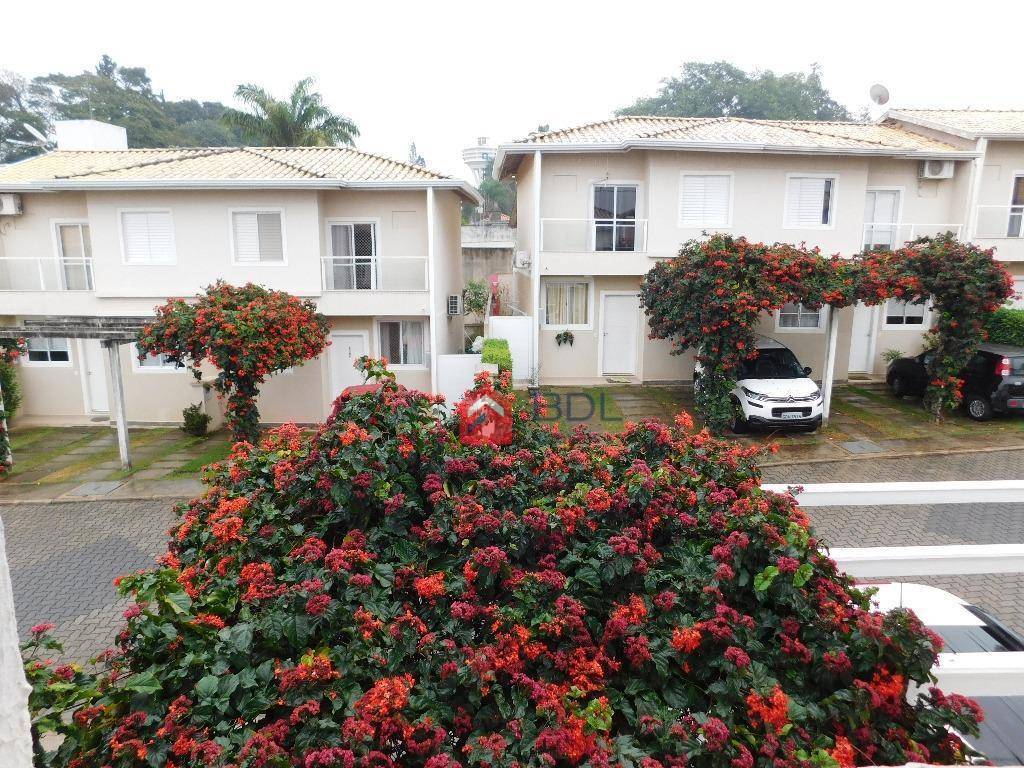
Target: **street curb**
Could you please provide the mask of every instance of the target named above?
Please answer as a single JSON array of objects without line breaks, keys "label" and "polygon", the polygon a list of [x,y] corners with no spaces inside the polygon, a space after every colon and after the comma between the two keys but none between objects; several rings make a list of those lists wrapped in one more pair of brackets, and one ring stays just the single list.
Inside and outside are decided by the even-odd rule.
[{"label": "street curb", "polygon": [[794,466],[854,461],[859,460],[881,460],[909,458],[919,458],[933,456],[941,456],[994,453],[1012,451],[1024,451],[1024,445],[1011,445],[1013,446],[940,450],[936,451],[924,451],[893,453],[861,454],[852,454],[848,456],[772,462],[759,462],[760,468],[771,468],[785,466]]}]

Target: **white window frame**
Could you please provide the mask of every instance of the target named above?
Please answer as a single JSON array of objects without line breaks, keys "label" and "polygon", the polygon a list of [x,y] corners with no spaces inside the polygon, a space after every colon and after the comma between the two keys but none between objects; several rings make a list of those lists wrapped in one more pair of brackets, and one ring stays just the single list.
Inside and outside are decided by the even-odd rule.
[{"label": "white window frame", "polygon": [[[66,226],[90,227],[89,247],[91,252],[91,226],[88,218],[50,219],[51,233],[61,289],[66,289],[66,277],[64,271],[62,244],[60,236],[60,228]],[[83,266],[89,278],[90,286],[89,290],[94,291],[96,286],[92,269],[92,257],[88,257],[88,261]]]},{"label": "white window frame", "polygon": [[[596,253],[638,253],[642,254],[646,252],[646,220],[641,219],[640,214],[642,207],[643,183],[639,180],[594,179],[590,181],[589,204],[586,217],[589,224],[590,251]],[[629,250],[596,251],[597,221],[611,221],[595,218],[596,187],[635,187],[636,193],[634,224],[634,248]],[[640,239],[641,221],[645,222],[643,226],[643,240]],[[623,218],[621,221],[630,221]]]},{"label": "white window frame", "polygon": [[187,371],[186,367],[182,365],[170,365],[165,362],[158,366],[145,366],[139,360],[139,350],[136,344],[132,344],[131,349],[132,365],[133,373],[144,374],[142,375],[156,374],[160,375],[178,373]]},{"label": "white window frame", "polygon": [[[540,310],[543,314],[543,322],[541,326],[543,330],[592,330],[594,319],[594,279],[568,277],[547,279],[542,280]],[[585,284],[587,288],[587,323],[581,324],[549,324],[547,316],[547,289],[549,285],[557,285],[559,284]]]},{"label": "white window frame", "polygon": [[371,289],[341,289],[335,288],[331,291],[347,290],[358,291],[379,291],[379,264],[381,259],[382,245],[382,221],[380,217],[332,217],[324,220],[324,244],[323,251],[325,260],[334,258],[332,252],[332,225],[352,225],[365,224],[373,226],[373,253],[371,257],[351,257],[354,258],[371,258]]},{"label": "white window frame", "polygon": [[[781,325],[781,308],[774,311],[774,315],[775,331],[779,333],[812,333],[819,334],[824,332],[827,325],[829,306],[824,304],[817,312],[818,316],[818,325],[814,327],[799,327],[785,326]],[[800,314],[812,314],[812,311],[808,310]],[[796,302],[798,304],[803,307],[802,303]]]},{"label": "white window frame", "polygon": [[[288,266],[288,255],[285,211],[284,207],[266,206],[249,206],[228,208],[229,252],[232,266],[243,268],[257,267],[262,268],[279,268]],[[234,217],[236,213],[269,214],[276,213],[280,216],[282,245],[282,260],[278,262],[238,262],[235,246],[234,223]]]},{"label": "white window frame", "polygon": [[[678,195],[678,204],[677,219],[678,227],[684,229],[696,229],[701,230],[709,228],[718,231],[733,228],[735,172],[729,171],[713,171],[685,170],[680,172]],[[726,223],[721,225],[715,225],[704,223],[697,225],[684,224],[683,219],[683,193],[686,176],[701,177],[715,176],[728,178],[728,206]]]},{"label": "white window frame", "polygon": [[1024,213],[1021,214],[1022,221],[1019,234],[1015,236],[1009,235],[1009,221],[1013,215],[1013,210],[1014,206],[1013,201],[1017,180],[1019,178],[1024,178],[1024,170],[1014,170],[1010,176],[1010,180],[1009,193],[1007,199],[1007,223],[1005,239],[1015,240],[1020,239],[1024,239]]},{"label": "white window frame", "polygon": [[[784,201],[782,223],[782,228],[786,230],[802,231],[811,230],[832,230],[836,229],[838,191],[840,176],[838,172],[820,172],[814,173],[792,172],[786,174]],[[795,178],[803,178],[828,179],[832,180],[829,214],[830,222],[826,224],[810,225],[794,225],[789,222],[788,217],[790,190],[790,181]]]},{"label": "white window frame", "polygon": [[[868,193],[877,192],[895,192],[898,196],[898,202],[896,216],[896,221],[891,225],[894,229],[896,243],[894,244],[894,248],[903,246],[900,240],[900,231],[903,226],[904,205],[906,196],[906,189],[902,186],[867,186],[865,189],[865,197]],[[861,240],[861,248],[863,251],[866,247],[865,238],[867,225],[878,222],[869,222],[865,221],[862,223]]]},{"label": "white window frame", "polygon": [[[19,358],[19,363],[27,367],[54,368],[69,368],[73,366],[74,356],[73,357],[71,338],[63,338],[67,346],[68,361],[54,361],[50,360],[40,361],[34,361],[29,359],[29,353],[27,352]],[[43,339],[47,341],[48,353],[53,351],[49,349],[49,342],[54,339]],[[30,339],[35,337],[28,337]]]},{"label": "white window frame", "polygon": [[431,355],[429,318],[422,316],[389,316],[374,318],[375,353],[377,358],[383,357],[381,323],[390,322],[418,322],[423,326],[424,364],[412,364],[396,363],[389,358],[388,363],[389,370],[421,370],[430,370]]},{"label": "white window frame", "polygon": [[889,301],[904,301],[908,306],[911,303],[897,297],[892,297],[881,304],[880,307],[882,328],[886,330],[928,332],[932,326],[931,318],[932,306],[932,300],[930,299],[923,304],[915,305],[923,307],[922,323],[918,324],[894,323],[889,323],[888,318],[887,305]]},{"label": "white window frame", "polygon": [[[120,208],[117,212],[117,226],[123,265],[131,267],[145,267],[174,266],[178,264],[178,259],[174,218],[172,209],[155,207],[134,207],[132,208]],[[125,213],[156,213],[167,214],[170,218],[170,237],[173,256],[171,260],[165,261],[141,263],[128,261],[128,256],[124,233],[124,223],[123,218]]]}]

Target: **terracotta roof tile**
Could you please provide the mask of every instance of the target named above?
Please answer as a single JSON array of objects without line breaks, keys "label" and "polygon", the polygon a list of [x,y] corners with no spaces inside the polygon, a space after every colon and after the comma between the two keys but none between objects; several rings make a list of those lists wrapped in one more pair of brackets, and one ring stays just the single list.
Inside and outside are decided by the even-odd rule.
[{"label": "terracotta roof tile", "polygon": [[1024,110],[948,109],[898,109],[887,112],[887,118],[936,128],[940,130],[944,128],[973,137],[991,135],[1019,135],[1024,137]]}]

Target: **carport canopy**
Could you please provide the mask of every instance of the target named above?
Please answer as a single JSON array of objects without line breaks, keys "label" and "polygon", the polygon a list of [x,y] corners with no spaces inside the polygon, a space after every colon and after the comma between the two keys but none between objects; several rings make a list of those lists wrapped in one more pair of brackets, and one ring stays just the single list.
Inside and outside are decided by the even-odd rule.
[{"label": "carport canopy", "polygon": [[[20,325],[0,326],[0,338],[67,338],[99,340],[106,352],[110,385],[113,389],[114,413],[121,464],[124,469],[131,468],[130,449],[123,381],[118,352],[120,344],[135,342],[143,326],[153,319],[147,317],[109,316],[39,316],[26,319]],[[5,423],[0,439],[9,440]],[[0,390],[0,411],[2,407],[3,394]],[[8,443],[7,456],[12,456]]]}]

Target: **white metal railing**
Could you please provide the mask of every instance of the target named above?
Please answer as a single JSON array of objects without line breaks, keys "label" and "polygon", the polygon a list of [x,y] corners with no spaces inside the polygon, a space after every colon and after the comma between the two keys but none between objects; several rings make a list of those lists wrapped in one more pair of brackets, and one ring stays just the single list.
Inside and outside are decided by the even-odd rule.
[{"label": "white metal railing", "polygon": [[646,253],[648,221],[644,219],[590,219],[546,218],[540,220],[541,251],[554,252],[586,253],[597,252],[629,252]]},{"label": "white metal railing", "polygon": [[982,238],[1024,238],[1024,204],[1020,205],[978,205],[975,229],[975,237]]},{"label": "white metal railing", "polygon": [[914,223],[866,222],[863,226],[863,235],[862,242],[865,250],[894,249],[902,247],[906,243],[924,236],[931,237],[947,233],[951,233],[959,239],[963,228],[963,224],[939,223],[930,224]]},{"label": "white metal railing", "polygon": [[356,290],[379,291],[427,291],[427,257],[343,257],[327,256],[322,258],[322,286],[325,291],[352,291]]},{"label": "white metal railing", "polygon": [[93,259],[89,257],[20,257],[0,257],[0,291],[94,291],[93,270]]}]

